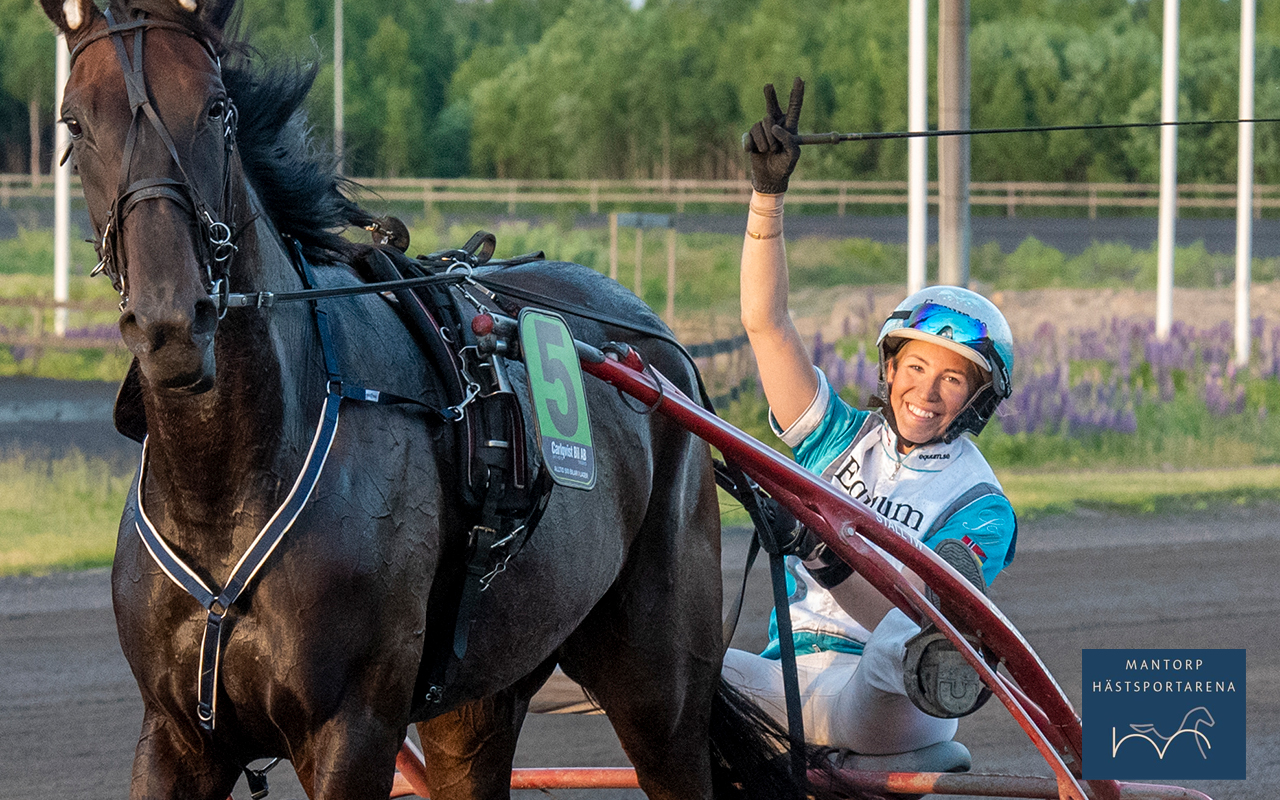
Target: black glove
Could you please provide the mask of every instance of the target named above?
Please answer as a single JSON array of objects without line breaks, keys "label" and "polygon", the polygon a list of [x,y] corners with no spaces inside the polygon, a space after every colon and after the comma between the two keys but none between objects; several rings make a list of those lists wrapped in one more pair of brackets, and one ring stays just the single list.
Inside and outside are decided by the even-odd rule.
[{"label": "black glove", "polygon": [[761,544],[767,552],[775,552],[781,556],[794,555],[804,560],[809,558],[820,544],[820,540],[806,527],[801,524],[787,508],[773,498],[761,497],[761,506],[768,529],[765,533],[771,538],[772,542],[762,540]]},{"label": "black glove", "polygon": [[765,84],[766,114],[760,122],[755,123],[744,140],[744,148],[751,155],[752,173],[752,184],[755,190],[764,194],[781,194],[787,190],[789,179],[800,156],[800,148],[795,138],[804,95],[804,81],[798,77],[794,80],[786,116],[782,114],[773,84]]},{"label": "black glove", "polygon": [[[793,555],[806,562],[817,560],[822,566],[808,568],[808,573],[822,586],[830,590],[852,576],[853,569],[819,539],[817,535],[797,520],[792,513],[773,498],[762,498],[761,507],[769,530],[761,533],[761,546],[768,552],[786,556]],[[765,541],[765,536],[771,537],[772,542]]]}]

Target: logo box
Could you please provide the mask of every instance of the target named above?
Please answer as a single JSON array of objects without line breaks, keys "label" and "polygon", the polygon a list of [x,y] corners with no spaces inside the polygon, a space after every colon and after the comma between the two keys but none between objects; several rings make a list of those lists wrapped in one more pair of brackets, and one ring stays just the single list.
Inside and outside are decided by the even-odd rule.
[{"label": "logo box", "polygon": [[1087,779],[1145,780],[1182,779],[1245,779],[1246,661],[1244,649],[1087,649],[1082,651],[1083,776]]}]

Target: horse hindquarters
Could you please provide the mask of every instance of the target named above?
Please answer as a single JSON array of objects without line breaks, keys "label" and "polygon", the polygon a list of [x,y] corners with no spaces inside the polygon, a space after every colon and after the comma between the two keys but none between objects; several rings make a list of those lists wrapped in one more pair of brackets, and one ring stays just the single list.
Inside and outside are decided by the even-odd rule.
[{"label": "horse hindquarters", "polygon": [[617,581],[561,650],[561,664],[568,675],[588,689],[607,714],[647,794],[652,798],[710,798],[712,793],[708,738],[712,700],[718,684],[721,659],[719,513],[707,448],[700,441],[663,418],[653,418],[655,474],[650,499],[640,531],[632,543]]}]

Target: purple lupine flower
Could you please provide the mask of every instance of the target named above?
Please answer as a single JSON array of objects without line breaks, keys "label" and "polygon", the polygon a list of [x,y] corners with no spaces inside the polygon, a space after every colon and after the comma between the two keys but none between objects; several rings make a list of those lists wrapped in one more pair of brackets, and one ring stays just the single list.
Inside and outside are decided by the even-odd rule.
[{"label": "purple lupine flower", "polygon": [[837,392],[849,385],[847,377],[847,365],[845,361],[841,359],[835,359],[834,369],[828,373],[828,377],[833,389]]}]

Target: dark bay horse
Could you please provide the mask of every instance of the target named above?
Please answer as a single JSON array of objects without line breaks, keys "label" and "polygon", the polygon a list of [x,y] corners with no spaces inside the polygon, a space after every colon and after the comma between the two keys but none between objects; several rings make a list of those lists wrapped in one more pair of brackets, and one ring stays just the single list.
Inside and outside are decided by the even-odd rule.
[{"label": "dark bay horse", "polygon": [[[449,467],[447,426],[409,405],[387,406],[341,400],[335,431],[312,487],[304,485],[325,417],[327,374],[316,319],[309,303],[223,310],[217,292],[293,291],[305,287],[288,240],[307,256],[322,287],[357,283],[351,268],[370,252],[338,234],[371,218],[345,196],[342,181],[315,158],[298,111],[315,70],[257,70],[223,34],[235,0],[114,0],[104,14],[89,0],[41,0],[74,51],[62,112],[107,274],[121,294],[121,335],[136,358],[117,413],[147,433],[142,468],[121,525],[113,573],[113,594],[121,645],[140,687],[145,710],[132,778],[132,797],[226,798],[247,764],[270,756],[289,759],[311,798],[386,798],[406,726],[418,720],[435,798],[504,797],[517,735],[530,698],[557,662],[605,708],[649,796],[689,800],[741,789],[761,797],[777,790],[736,760],[734,741],[762,742],[721,686],[719,523],[708,447],[658,415],[640,415],[598,381],[585,386],[595,425],[598,483],[590,493],[558,487],[526,545],[480,598],[465,658],[436,702],[425,704],[415,683],[432,630],[450,620],[467,531]],[[419,397],[435,379],[413,338],[384,298],[368,294],[319,302],[334,332],[336,356],[346,377],[407,397]],[[503,280],[570,303],[659,326],[659,320],[633,296],[585,267],[542,263],[510,269]],[[230,609],[201,600],[179,585],[177,562],[216,597],[259,536],[288,508],[297,516]],[[693,370],[669,345],[638,341],[653,363],[692,395]],[[203,724],[202,642],[214,637],[214,657],[216,728]],[[624,331],[580,318],[574,334],[595,344],[626,337]],[[143,542],[143,518],[158,538]]]}]

